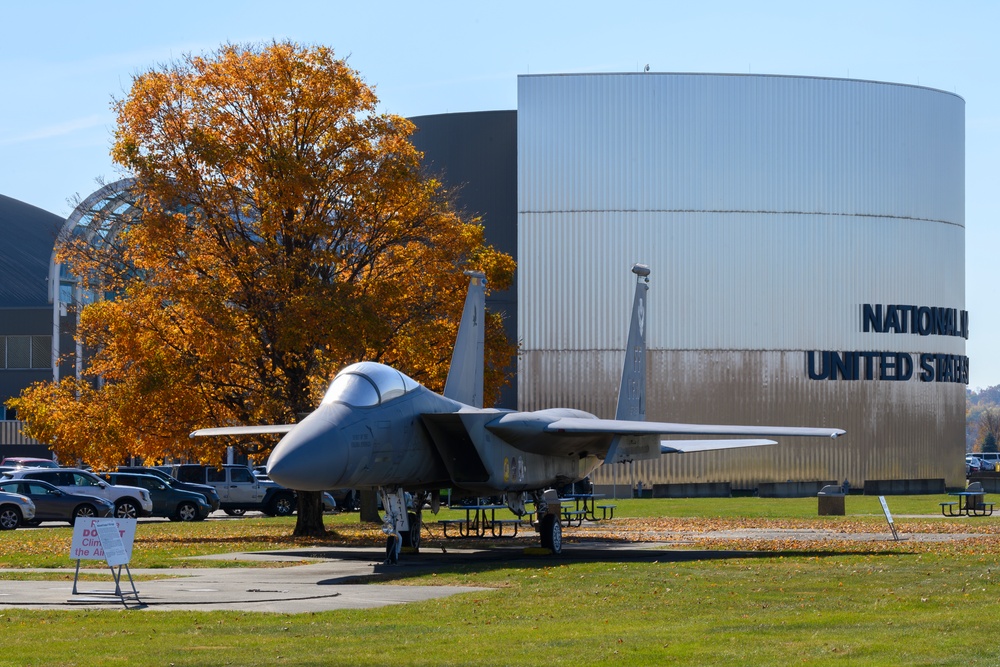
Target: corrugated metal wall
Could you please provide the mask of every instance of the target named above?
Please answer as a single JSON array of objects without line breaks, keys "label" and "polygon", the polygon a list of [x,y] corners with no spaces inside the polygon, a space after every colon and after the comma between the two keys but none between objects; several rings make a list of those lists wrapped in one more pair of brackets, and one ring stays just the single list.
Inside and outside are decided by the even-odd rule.
[{"label": "corrugated metal wall", "polygon": [[24,436],[21,430],[23,422],[15,420],[0,420],[0,444],[7,445],[35,445],[40,444],[35,440]]},{"label": "corrugated metal wall", "polygon": [[949,485],[961,484],[964,446],[964,384],[948,383],[808,380],[805,368],[805,350],[965,354],[963,337],[862,333],[859,304],[902,304],[964,308],[964,101],[955,95],[918,87],[847,80],[737,75],[627,74],[520,76],[518,122],[519,331],[523,346],[519,405],[523,410],[566,405],[612,416],[633,282],[628,268],[637,260],[652,267],[648,335],[650,358],[648,418],[679,421],[841,426],[850,434],[839,442],[787,441],[771,449],[668,457],[635,467],[644,482],[731,481],[738,485],[784,480],[945,478]]}]

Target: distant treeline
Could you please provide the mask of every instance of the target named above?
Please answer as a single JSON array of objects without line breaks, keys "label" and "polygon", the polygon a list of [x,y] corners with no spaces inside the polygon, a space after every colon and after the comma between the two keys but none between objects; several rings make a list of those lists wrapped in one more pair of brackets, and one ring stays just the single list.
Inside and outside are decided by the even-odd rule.
[{"label": "distant treeline", "polygon": [[988,420],[982,419],[985,411],[1000,411],[1000,384],[983,389],[967,390],[966,428],[966,452],[982,451],[982,447],[987,435],[987,429],[982,428]]}]

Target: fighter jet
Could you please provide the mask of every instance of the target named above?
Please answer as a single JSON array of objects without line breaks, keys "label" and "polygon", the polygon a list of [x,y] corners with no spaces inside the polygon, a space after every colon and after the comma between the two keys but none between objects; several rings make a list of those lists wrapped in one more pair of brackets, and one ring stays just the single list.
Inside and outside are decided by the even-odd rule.
[{"label": "fighter jet", "polygon": [[[298,490],[317,491],[335,488],[377,488],[385,511],[387,562],[395,562],[401,546],[419,548],[422,507],[428,504],[437,513],[440,489],[452,489],[469,496],[503,496],[513,513],[523,516],[528,498],[533,499],[541,545],[557,555],[562,549],[562,526],[552,490],[583,479],[601,465],[655,458],[663,454],[776,444],[769,436],[839,437],[845,430],[826,428],[717,425],[645,422],[646,353],[645,332],[650,269],[639,263],[632,268],[636,283],[615,419],[604,419],[574,408],[555,408],[527,412],[482,408],[483,391],[485,275],[473,271],[443,396],[431,391],[394,368],[367,360],[349,365],[336,375],[317,409],[297,424],[211,428],[194,431],[191,436],[284,434],[267,461],[268,476],[281,485]],[[724,436],[720,439],[663,439],[673,436]]]}]

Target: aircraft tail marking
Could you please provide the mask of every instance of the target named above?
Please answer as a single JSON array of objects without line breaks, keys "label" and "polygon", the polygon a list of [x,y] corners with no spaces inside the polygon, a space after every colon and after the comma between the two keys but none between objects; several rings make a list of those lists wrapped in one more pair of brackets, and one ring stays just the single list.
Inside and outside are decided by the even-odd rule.
[{"label": "aircraft tail marking", "polygon": [[[631,270],[637,277],[620,385],[615,419],[622,420],[641,421],[645,420],[646,404],[645,396],[646,386],[646,356],[645,325],[647,318],[647,298],[650,269],[644,264],[634,264]],[[612,445],[604,462],[610,463],[616,460],[617,440]]]},{"label": "aircraft tail marking", "polygon": [[482,272],[465,271],[465,275],[470,277],[469,287],[457,336],[450,367],[443,394],[446,397],[477,408],[483,408],[485,322],[484,315],[486,278]]}]

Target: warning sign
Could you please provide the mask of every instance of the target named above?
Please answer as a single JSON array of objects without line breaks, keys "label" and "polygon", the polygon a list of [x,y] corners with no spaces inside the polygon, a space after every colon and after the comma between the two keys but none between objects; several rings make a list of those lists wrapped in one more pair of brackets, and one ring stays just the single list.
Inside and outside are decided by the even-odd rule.
[{"label": "warning sign", "polygon": [[109,566],[122,565],[130,562],[137,521],[132,519],[94,518],[80,518],[75,521],[70,556],[74,560],[106,560]]}]

